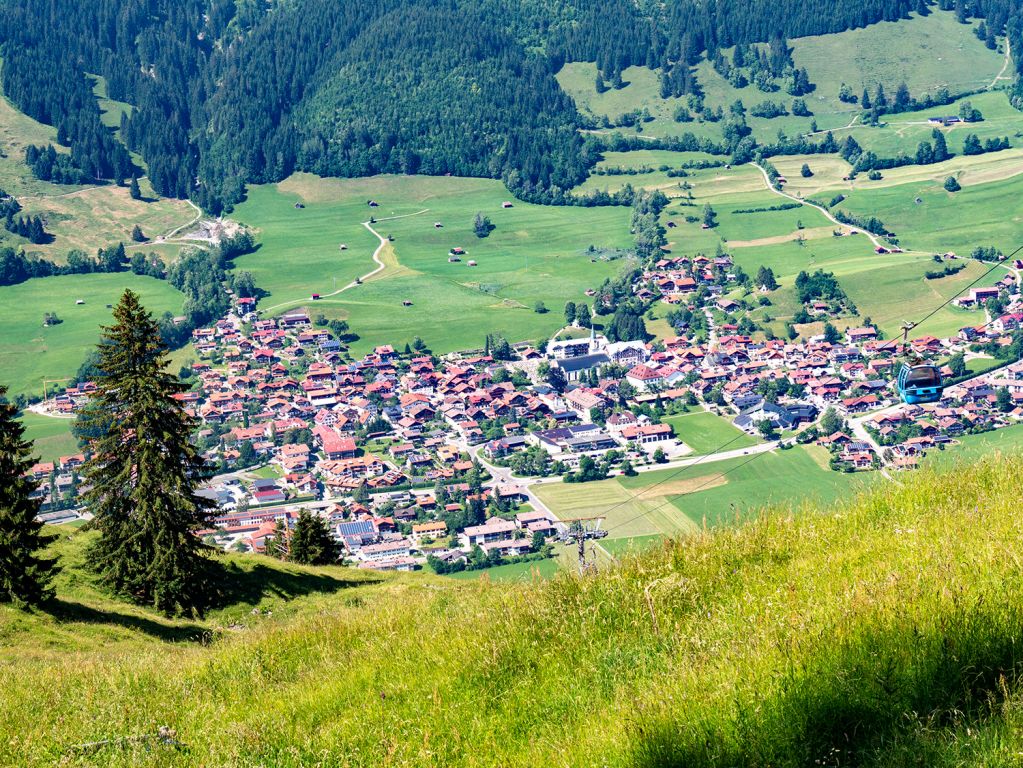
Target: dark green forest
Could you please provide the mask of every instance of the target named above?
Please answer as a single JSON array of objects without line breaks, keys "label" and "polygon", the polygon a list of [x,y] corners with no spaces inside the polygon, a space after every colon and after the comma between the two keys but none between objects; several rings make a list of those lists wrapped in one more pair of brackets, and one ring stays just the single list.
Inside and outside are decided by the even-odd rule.
[{"label": "dark green forest", "polygon": [[[539,202],[569,202],[564,192],[582,181],[604,148],[599,138],[582,138],[580,116],[553,76],[566,61],[596,61],[603,77],[613,84],[627,65],[642,65],[663,71],[663,90],[676,94],[699,90],[689,68],[704,54],[720,63],[719,49],[738,43],[772,42],[770,67],[784,65],[785,38],[839,31],[928,10],[926,0],[670,0],[661,4],[616,0],[384,0],[354,4],[339,0],[61,0],[9,0],[0,6],[4,93],[25,113],[57,128],[59,142],[71,148],[70,160],[57,167],[43,159],[32,166],[42,178],[125,181],[138,172],[123,145],[101,124],[91,76],[105,76],[110,97],[135,106],[121,126],[125,142],[145,159],[154,189],[166,196],[189,197],[214,214],[242,199],[246,183],[277,181],[300,169],[324,175],[357,176],[386,172],[500,177],[517,196]],[[1014,50],[1023,50],[1020,0],[939,0],[942,8],[955,8],[961,17],[984,17],[987,30],[1009,36]]]}]

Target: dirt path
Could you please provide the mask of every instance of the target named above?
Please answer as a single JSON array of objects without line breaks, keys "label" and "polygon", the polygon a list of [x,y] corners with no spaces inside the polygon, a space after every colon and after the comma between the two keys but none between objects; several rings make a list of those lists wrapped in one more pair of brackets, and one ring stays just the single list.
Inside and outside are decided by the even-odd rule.
[{"label": "dirt path", "polygon": [[809,132],[804,135],[808,136],[822,135],[831,132],[846,130],[853,128],[860,119],[859,113],[858,113],[852,117],[852,118],[848,124],[840,127],[820,130],[813,132]]},{"label": "dirt path", "polygon": [[985,90],[991,91],[997,84],[999,80],[1006,79],[1010,78],[1004,78],[1005,73],[1009,66],[1011,61],[1011,51],[1009,38],[1006,35],[1005,42],[1005,59],[1002,68]]},{"label": "dirt path", "polygon": [[861,228],[846,224],[838,220],[824,207],[787,193],[778,189],[771,184],[770,179],[765,169],[758,165],[756,166],[762,175],[769,190],[776,194],[805,206],[813,208],[819,211],[827,218],[835,224],[840,227],[848,230],[866,235],[876,248],[889,248],[884,244],[873,234]]},{"label": "dirt path", "polygon": [[199,243],[210,243],[208,239],[198,238],[181,238],[175,237],[182,231],[195,226],[203,218],[203,211],[190,200],[184,200],[188,205],[192,207],[196,215],[189,221],[172,229],[167,232],[152,239],[139,243],[133,243],[125,245],[125,250],[150,247],[157,245],[195,245]]},{"label": "dirt path", "polygon": [[[377,232],[369,221],[362,223],[366,229],[378,238],[379,244],[372,256],[372,260],[377,266],[372,270],[344,286],[326,294],[322,294],[321,298],[327,298],[335,296],[358,285],[376,275],[386,268],[386,264],[380,259],[380,254],[389,244],[388,239]],[[306,298],[282,303],[268,308],[260,309],[265,313],[270,313],[285,307],[306,303]],[[376,219],[376,223],[420,215],[429,211],[431,209],[426,208],[412,213]]]}]

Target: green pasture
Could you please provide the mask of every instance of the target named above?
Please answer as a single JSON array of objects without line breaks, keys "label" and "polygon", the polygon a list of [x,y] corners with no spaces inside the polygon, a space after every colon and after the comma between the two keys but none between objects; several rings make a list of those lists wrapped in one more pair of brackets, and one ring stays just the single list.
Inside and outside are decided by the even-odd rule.
[{"label": "green pasture", "polygon": [[[597,169],[610,168],[634,169],[645,168],[657,169],[665,165],[671,168],[683,168],[685,163],[706,162],[725,162],[728,158],[703,152],[689,152],[683,151],[638,149],[624,152],[606,152],[596,166]],[[686,172],[692,172],[691,168]]]},{"label": "green pasture", "polygon": [[675,432],[676,437],[686,443],[698,455],[741,449],[756,445],[759,441],[736,427],[722,417],[704,410],[698,410],[691,412],[662,418],[663,422],[671,425]]},{"label": "green pasture", "polygon": [[806,67],[811,81],[818,86],[806,99],[808,105],[818,116],[818,123],[823,127],[830,114],[861,111],[858,104],[844,104],[837,99],[843,81],[859,96],[865,87],[869,88],[871,97],[878,83],[883,84],[890,98],[899,84],[904,80],[915,97],[945,86],[952,93],[981,89],[991,84],[1002,68],[1004,57],[1001,53],[987,49],[974,33],[976,22],[960,25],[952,12],[937,11],[936,7],[930,15],[923,17],[913,14],[911,18],[894,22],[884,22],[836,34],[792,39],[793,59],[797,66]]},{"label": "green pasture", "polygon": [[471,581],[485,579],[496,582],[521,581],[530,581],[538,577],[544,579],[552,577],[560,569],[560,560],[555,558],[496,566],[481,570],[470,570],[449,574],[450,578]]},{"label": "green pasture", "polygon": [[945,464],[977,460],[983,455],[998,452],[1016,456],[1023,448],[1023,425],[1011,426],[977,434],[968,434],[957,438],[958,444],[943,451],[931,449],[924,459],[924,463],[930,462]]},{"label": "green pasture", "polygon": [[[805,67],[816,90],[804,97],[813,117],[784,116],[770,119],[746,116],[754,137],[760,142],[773,142],[780,130],[791,136],[809,131],[814,119],[820,130],[841,129],[859,123],[860,106],[838,101],[841,83],[849,84],[858,97],[865,86],[872,92],[882,82],[891,97],[902,80],[916,97],[945,86],[954,94],[1008,84],[1007,80],[996,80],[1005,61],[1003,51],[990,51],[974,34],[975,22],[959,25],[953,13],[934,10],[931,15],[881,23],[836,34],[791,39],[795,65]],[[613,129],[626,135],[661,137],[690,132],[700,137],[721,139],[721,124],[710,122],[675,123],[673,116],[676,107],[685,103],[685,98],[660,99],[659,73],[642,67],[630,67],[623,72],[624,88],[596,93],[596,65],[592,63],[569,63],[556,76],[582,114],[599,120],[605,116],[614,121],[624,113],[645,109],[654,120],[641,124],[641,131],[625,127]],[[706,59],[694,68],[707,106],[726,110],[739,98],[747,109],[765,100],[784,103],[790,110],[793,97],[782,91],[764,93],[752,85],[737,90],[718,74]],[[916,151],[917,131],[908,131],[913,143],[909,151]],[[891,142],[897,146],[903,142],[897,137]],[[724,51],[730,57],[733,49]]]},{"label": "green pasture", "polygon": [[638,553],[656,546],[666,539],[661,533],[641,536],[608,539],[600,540],[597,544],[613,557],[617,558],[629,554]]},{"label": "green pasture", "polygon": [[[920,319],[949,299],[959,296],[982,274],[986,267],[971,261],[964,270],[956,275],[934,280],[926,280],[923,273],[939,268],[927,253],[876,254],[867,238],[862,235],[841,237],[824,237],[805,241],[802,245],[793,241],[753,248],[737,248],[732,251],[735,262],[751,275],[762,265],[772,267],[781,287],[769,295],[773,305],[751,312],[753,319],[761,319],[765,313],[774,318],[770,325],[777,334],[784,332],[784,325],[799,309],[794,287],[795,276],[801,271],[813,272],[818,269],[834,273],[858,310],[858,318],[842,318],[835,322],[840,328],[855,324],[868,316],[890,337],[896,334],[904,321]],[[983,313],[946,306],[916,330],[920,334],[949,335],[966,325],[983,322]],[[982,282],[995,283],[1005,272],[998,270]]]},{"label": "green pasture", "polygon": [[[276,312],[303,304],[330,317],[344,317],[360,337],[354,348],[358,352],[383,343],[404,344],[419,335],[436,353],[482,346],[487,332],[498,332],[515,341],[541,337],[561,328],[565,301],[586,301],[584,291],[617,274],[624,266],[623,249],[630,247],[629,209],[618,207],[592,208],[540,206],[517,201],[508,209],[501,205],[512,198],[500,182],[482,179],[413,177],[379,177],[349,181],[325,180],[297,176],[277,186],[255,188],[236,215],[258,227],[262,246],[257,253],[236,260],[238,268],[253,270],[258,285],[271,293],[261,307]],[[379,275],[332,297],[331,275],[338,274],[338,288],[375,267],[370,258],[378,242],[360,223],[375,215],[379,234],[395,238],[381,256],[388,268]],[[488,237],[478,238],[471,227],[477,211],[489,217],[495,227]],[[448,262],[449,250],[457,246],[466,250],[459,262]],[[294,208],[298,189],[305,190],[303,210]],[[533,310],[539,300],[551,311],[542,315]],[[339,253],[337,243],[345,237],[350,250]],[[324,296],[314,304],[307,300],[314,291]],[[370,197],[380,204],[371,210],[365,203]]]},{"label": "green pasture", "polygon": [[78,443],[70,431],[72,419],[44,416],[25,410],[19,418],[25,429],[25,439],[34,442],[32,454],[41,461],[54,461],[63,456],[71,455],[79,452]]},{"label": "green pasture", "polygon": [[[766,507],[790,504],[797,508],[809,504],[827,504],[865,486],[872,475],[850,475],[831,471],[827,466],[827,453],[819,446],[801,446],[785,451],[777,451],[693,466],[678,470],[666,469],[617,480],[629,493],[656,492],[658,482],[670,491],[677,482],[691,487],[668,497],[672,507],[695,524],[715,526],[741,522]],[[608,521],[607,528],[616,536],[615,522]],[[621,528],[626,531],[631,523]]]},{"label": "green pasture", "polygon": [[837,473],[827,468],[827,453],[816,445],[684,467],[665,469],[585,484],[547,484],[536,486],[533,490],[558,517],[605,515],[604,528],[608,530],[610,540],[663,535],[671,536],[706,524],[710,526],[725,525],[746,520],[763,508],[786,504],[799,505],[830,502],[866,486],[872,476]]},{"label": "green pasture", "polygon": [[933,141],[934,126],[927,121],[931,116],[958,115],[961,102],[969,101],[973,107],[980,110],[984,119],[978,122],[954,124],[947,128],[941,128],[950,152],[961,154],[964,138],[969,134],[975,134],[981,139],[1008,137],[1012,146],[1020,146],[1019,134],[1023,127],[1023,114],[1012,108],[1005,91],[992,91],[966,96],[949,105],[918,111],[883,116],[882,123],[875,127],[859,123],[847,130],[834,130],[835,138],[840,141],[847,135],[852,135],[859,144],[883,157],[893,157],[903,154],[914,155],[921,141]]},{"label": "green pasture", "polygon": [[[375,214],[379,216],[387,215],[369,207],[366,201],[381,190],[395,187],[393,179],[377,179],[373,186],[363,179],[347,183],[301,174],[275,185],[254,185],[249,188],[245,202],[237,206],[232,217],[255,229],[260,248],[256,252],[236,259],[235,268],[252,272],[257,285],[270,294],[261,303],[261,309],[279,305],[289,308],[308,301],[312,293],[328,294],[374,269],[372,255],[380,242],[361,224]],[[418,209],[410,207],[399,212],[408,213]]]},{"label": "green pasture", "polygon": [[[25,148],[30,144],[39,145],[52,144],[61,151],[68,151],[57,145],[55,128],[38,122],[16,109],[0,90],[0,149],[0,188],[15,196],[53,192],[58,186],[36,179],[24,161]],[[14,238],[0,226],[0,247]],[[72,191],[82,187],[64,187],[64,191]],[[0,58],[0,69],[4,64]]]},{"label": "green pasture", "polygon": [[[138,293],[142,302],[151,313],[158,316],[167,311],[180,312],[183,295],[164,281],[124,273],[73,275],[33,279],[15,286],[0,287],[0,304],[6,332],[0,342],[0,382],[9,386],[12,394],[28,393],[41,394],[42,380],[71,377],[99,339],[101,325],[110,321],[111,312],[105,305],[117,303],[123,290],[129,288]],[[43,327],[44,312],[55,312],[63,322],[55,326]],[[75,305],[78,299],[84,300],[84,305]]]},{"label": "green pasture", "polygon": [[857,189],[850,192],[838,208],[859,216],[875,215],[897,234],[903,247],[935,253],[954,252],[961,256],[967,255],[977,246],[995,246],[1008,253],[1023,243],[1023,212],[1019,207],[1020,196],[1023,192],[1023,174],[1003,180],[974,185],[964,185],[959,192],[949,194],[937,180],[875,189]]},{"label": "green pasture", "polygon": [[[27,253],[63,263],[68,250],[75,248],[88,252],[120,242],[131,243],[131,231],[137,223],[146,235],[154,238],[193,220],[197,212],[183,200],[157,199],[147,180],[141,180],[140,184],[145,200],[131,200],[126,187],[112,185],[86,186],[59,185],[37,180],[23,160],[27,145],[54,145],[58,151],[67,152],[56,142],[56,130],[32,119],[19,111],[0,93],[0,188],[19,199],[24,215],[39,215],[46,223],[46,231],[55,236],[52,244],[34,245],[0,227],[0,247],[23,248]],[[119,125],[120,111],[128,106],[105,99],[105,83],[100,79],[96,86],[100,105],[109,126]],[[164,258],[173,257],[181,247],[176,245]]]}]

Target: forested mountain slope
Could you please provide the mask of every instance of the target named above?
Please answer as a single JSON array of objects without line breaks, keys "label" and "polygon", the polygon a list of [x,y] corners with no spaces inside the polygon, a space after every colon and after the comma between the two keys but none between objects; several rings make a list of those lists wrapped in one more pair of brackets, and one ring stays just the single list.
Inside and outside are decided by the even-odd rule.
[{"label": "forested mountain slope", "polygon": [[[926,10],[926,0],[803,1],[670,0],[664,4],[621,0],[445,0],[380,0],[374,3],[308,0],[269,3],[227,0],[7,0],[0,8],[4,90],[16,105],[33,118],[55,125],[78,167],[89,177],[123,179],[137,172],[122,145],[103,129],[88,74],[105,76],[111,98],[136,106],[121,132],[129,147],[142,155],[155,190],[167,196],[191,197],[213,212],[240,199],[246,182],[278,181],[297,169],[341,176],[407,172],[502,177],[514,192],[539,201],[562,202],[562,191],[582,182],[601,145],[579,135],[580,116],[552,76],[566,61],[596,61],[602,73],[612,80],[629,64],[659,69],[674,92],[695,87],[688,71],[701,55],[738,42],[775,41],[791,36],[839,31]],[[964,5],[961,13],[986,17],[990,28],[1019,37],[1018,0],[978,0]]]}]

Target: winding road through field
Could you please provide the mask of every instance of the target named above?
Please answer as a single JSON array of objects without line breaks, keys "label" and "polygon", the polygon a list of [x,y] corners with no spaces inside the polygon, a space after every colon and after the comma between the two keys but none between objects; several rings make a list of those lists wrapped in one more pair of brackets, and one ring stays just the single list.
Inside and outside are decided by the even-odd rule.
[{"label": "winding road through field", "polygon": [[[416,212],[377,219],[373,222],[369,221],[361,223],[368,231],[378,238],[379,244],[372,255],[372,260],[377,266],[369,272],[357,278],[348,284],[329,293],[322,294],[320,298],[327,298],[335,296],[356,286],[378,274],[388,266],[380,259],[380,255],[384,248],[389,244],[389,240],[374,229],[371,224],[420,215],[429,211],[431,209],[425,208]],[[305,303],[309,299],[299,299],[260,309],[265,313],[271,313],[279,309]]]},{"label": "winding road through field", "polygon": [[861,228],[844,223],[840,221],[824,207],[815,203],[810,202],[799,197],[785,192],[772,185],[767,171],[759,165],[754,165],[761,173],[769,190],[776,194],[805,206],[813,208],[819,211],[827,218],[835,224],[849,231],[866,235],[871,241],[876,248],[889,248],[884,244],[873,234]]}]

